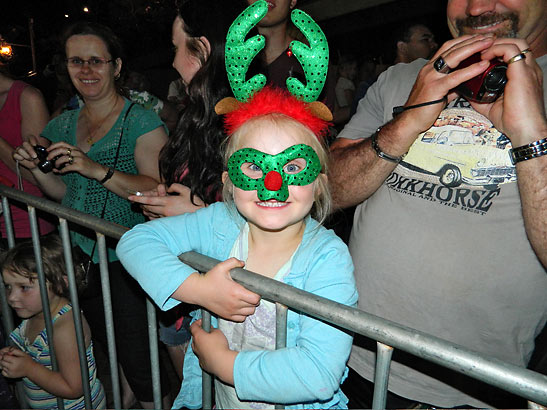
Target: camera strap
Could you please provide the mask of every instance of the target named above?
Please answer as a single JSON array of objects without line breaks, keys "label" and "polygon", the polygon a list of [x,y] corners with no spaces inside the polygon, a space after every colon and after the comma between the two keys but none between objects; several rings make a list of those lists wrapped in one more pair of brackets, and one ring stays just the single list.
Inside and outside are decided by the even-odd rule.
[{"label": "camera strap", "polygon": [[394,117],[402,112],[410,109],[419,108],[424,106],[431,105],[443,102],[446,104],[447,100],[446,96],[440,99],[422,103],[414,105],[408,106],[397,106],[393,108],[393,112],[392,113],[393,117]]},{"label": "camera strap", "polygon": [[23,182],[20,168],[19,161],[15,161],[16,163],[16,167],[17,185],[19,190],[24,191]]},{"label": "camera strap", "polygon": [[[123,135],[126,124],[126,120],[128,115],[135,103],[132,102],[128,108],[124,116],[120,133],[114,161],[111,169],[115,169],[118,161],[122,140]],[[107,192],[105,200],[102,211],[100,217],[103,220],[105,215],[108,199],[111,191],[105,188]],[[95,241],[90,257],[90,261],[89,262],[86,271],[86,275],[89,268],[90,263],[92,263],[93,256],[97,245],[97,241]]]}]

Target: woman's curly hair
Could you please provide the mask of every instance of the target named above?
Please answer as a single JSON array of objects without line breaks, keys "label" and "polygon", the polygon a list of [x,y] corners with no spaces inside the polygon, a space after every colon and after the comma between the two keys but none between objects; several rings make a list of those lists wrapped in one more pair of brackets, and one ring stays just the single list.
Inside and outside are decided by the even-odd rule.
[{"label": "woman's curly hair", "polygon": [[[215,104],[223,98],[232,95],[225,67],[225,51],[226,35],[231,24],[247,5],[246,1],[234,0],[227,1],[209,0],[187,0],[178,2],[178,15],[184,23],[183,28],[188,37],[187,49],[201,61],[201,66],[187,86],[187,101],[175,130],[160,153],[160,172],[165,184],[182,183],[191,189],[192,197],[197,196],[207,204],[216,202],[222,189],[221,177],[223,170],[223,163],[220,146],[225,137],[222,120],[214,111]],[[210,43],[210,53],[205,57],[199,39],[203,35]]]}]

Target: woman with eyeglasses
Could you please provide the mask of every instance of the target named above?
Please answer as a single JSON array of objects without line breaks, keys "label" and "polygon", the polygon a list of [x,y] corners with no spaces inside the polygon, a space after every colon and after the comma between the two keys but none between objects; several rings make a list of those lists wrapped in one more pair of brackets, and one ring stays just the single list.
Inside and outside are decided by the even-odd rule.
[{"label": "woman with eyeglasses", "polygon": [[[15,151],[14,159],[30,170],[45,194],[67,206],[130,228],[145,220],[141,212],[136,211],[127,199],[131,192],[155,189],[159,181],[158,155],[167,140],[166,127],[155,113],[129,101],[122,95],[117,83],[121,76],[122,64],[122,48],[120,40],[109,28],[99,24],[85,22],[70,26],[64,36],[67,69],[72,83],[85,103],[84,107],[66,112],[50,121],[40,135],[53,142],[46,148],[47,158],[36,154],[37,139],[32,137]],[[144,408],[152,408],[153,397],[147,327],[145,294],[119,263],[113,249],[109,248],[108,253],[111,289],[118,359],[131,389]],[[95,277],[90,270],[88,297],[82,297],[82,306],[92,328],[93,336],[106,346],[106,336],[99,280]],[[72,234],[72,246],[76,245],[97,264],[99,259],[95,236],[91,231]],[[53,166],[53,172],[42,172],[48,168],[42,165],[49,160]],[[162,385],[162,394],[169,393],[168,382]]]}]

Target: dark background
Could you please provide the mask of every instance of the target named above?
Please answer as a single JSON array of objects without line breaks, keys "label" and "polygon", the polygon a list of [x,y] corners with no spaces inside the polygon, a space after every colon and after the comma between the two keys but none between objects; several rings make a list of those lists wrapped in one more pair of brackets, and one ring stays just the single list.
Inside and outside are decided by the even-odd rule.
[{"label": "dark background", "polygon": [[[123,40],[127,56],[124,62],[126,68],[146,73],[152,83],[152,90],[161,97],[165,95],[169,81],[178,76],[171,67],[173,55],[171,41],[171,24],[175,15],[174,0],[20,0],[3,6],[0,18],[0,33],[8,43],[30,45],[29,19],[33,20],[32,28],[34,32],[38,76],[26,80],[32,83],[39,81],[43,71],[55,53],[61,51],[59,38],[65,26],[79,20],[97,21],[112,27]],[[446,24],[445,10],[446,2],[437,0],[299,0],[297,6],[312,15],[323,29],[329,41],[332,62],[336,63],[338,55],[350,53],[358,57],[367,54],[381,57],[386,47],[386,40],[394,29],[410,20],[421,21],[432,29],[440,44],[450,37]],[[30,47],[14,46],[15,55],[10,65],[11,72],[18,77],[24,77],[32,68]],[[83,12],[85,6],[90,12]]]}]

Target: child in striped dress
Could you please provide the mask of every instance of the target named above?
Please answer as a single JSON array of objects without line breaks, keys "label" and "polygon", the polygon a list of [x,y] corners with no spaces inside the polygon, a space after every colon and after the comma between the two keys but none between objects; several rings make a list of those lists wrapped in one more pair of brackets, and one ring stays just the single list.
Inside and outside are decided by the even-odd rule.
[{"label": "child in striped dress", "polygon": [[[84,409],[85,404],[72,307],[69,299],[62,244],[58,236],[52,236],[42,239],[41,250],[43,270],[46,278],[47,290],[52,320],[54,349],[58,367],[57,371],[53,371],[50,350],[50,345],[46,331],[35,258],[32,242],[22,242],[7,252],[2,263],[2,274],[7,293],[8,302],[23,322],[9,335],[14,345],[0,350],[0,368],[3,376],[13,378],[23,378],[24,389],[28,406],[35,408],[58,409],[57,397],[64,399],[64,409]],[[103,386],[98,379],[89,326],[82,315],[92,406],[95,409],[105,408],[106,402]],[[80,273],[80,266],[75,266],[76,276]]]}]

